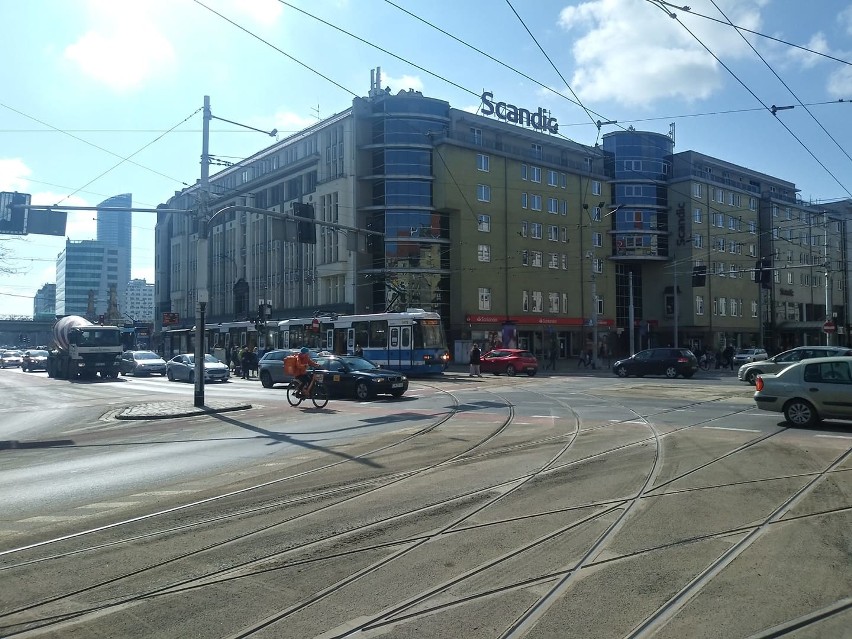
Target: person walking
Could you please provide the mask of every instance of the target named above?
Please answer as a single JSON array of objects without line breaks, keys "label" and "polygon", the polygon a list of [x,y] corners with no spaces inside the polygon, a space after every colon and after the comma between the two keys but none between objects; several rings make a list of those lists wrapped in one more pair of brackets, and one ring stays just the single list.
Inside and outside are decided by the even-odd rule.
[{"label": "person walking", "polygon": [[481,358],[481,352],[477,343],[474,343],[470,353],[469,363],[470,365],[470,371],[469,376],[474,377],[472,376],[482,377],[480,372]]},{"label": "person walking", "polygon": [[356,341],[354,351],[354,355],[358,357],[363,357],[363,349],[358,341],[357,343]]},{"label": "person walking", "polygon": [[735,351],[733,346],[729,344],[725,349],[723,354],[725,359],[724,364],[724,368],[730,368],[730,370],[734,370],[734,359]]},{"label": "person walking", "polygon": [[251,367],[251,352],[249,348],[244,348],[240,351],[241,379],[248,379]]}]

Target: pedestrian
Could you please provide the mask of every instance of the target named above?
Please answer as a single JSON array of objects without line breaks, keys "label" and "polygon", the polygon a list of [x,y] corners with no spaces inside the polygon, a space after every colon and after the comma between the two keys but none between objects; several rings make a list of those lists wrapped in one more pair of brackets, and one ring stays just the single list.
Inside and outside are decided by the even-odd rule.
[{"label": "pedestrian", "polygon": [[559,344],[558,340],[554,334],[551,338],[549,353],[549,369],[555,372],[559,349]]},{"label": "pedestrian", "polygon": [[250,377],[258,377],[259,356],[257,347],[255,347],[251,350],[249,364],[250,362]]},{"label": "pedestrian", "polygon": [[363,349],[358,341],[357,343],[356,341],[354,351],[354,355],[358,357],[363,357]]},{"label": "pedestrian", "polygon": [[607,348],[605,344],[601,343],[599,347],[598,354],[599,361],[603,364],[608,359],[607,354]]},{"label": "pedestrian", "polygon": [[734,357],[735,351],[732,345],[729,344],[724,350],[724,354],[725,360],[724,365],[726,368],[734,369]]},{"label": "pedestrian", "polygon": [[251,351],[247,348],[244,347],[240,352],[240,363],[242,375],[241,374],[242,379],[248,379],[250,371],[251,365]]},{"label": "pedestrian", "polygon": [[470,371],[469,376],[483,377],[480,372],[481,358],[481,352],[477,343],[474,343],[470,353],[469,363],[470,365]]}]

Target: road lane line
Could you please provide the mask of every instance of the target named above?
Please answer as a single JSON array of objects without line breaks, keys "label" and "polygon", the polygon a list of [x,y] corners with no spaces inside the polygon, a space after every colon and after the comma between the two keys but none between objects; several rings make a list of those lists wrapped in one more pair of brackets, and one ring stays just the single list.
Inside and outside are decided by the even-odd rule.
[{"label": "road lane line", "polygon": [[732,431],[747,432],[751,432],[758,433],[762,431],[755,429],[750,429],[730,427],[710,426],[705,426],[702,428],[708,429],[723,430]]},{"label": "road lane line", "polygon": [[848,439],[852,439],[852,436],[836,435],[815,435],[816,437],[827,438]]}]

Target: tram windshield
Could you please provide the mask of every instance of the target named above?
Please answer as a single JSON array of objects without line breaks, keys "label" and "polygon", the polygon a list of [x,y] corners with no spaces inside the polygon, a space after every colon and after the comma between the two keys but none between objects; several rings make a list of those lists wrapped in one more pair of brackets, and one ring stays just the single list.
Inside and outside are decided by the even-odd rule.
[{"label": "tram windshield", "polygon": [[446,343],[444,337],[443,328],[439,320],[419,320],[414,325],[414,333],[413,337],[414,343],[414,348],[438,348],[445,347]]}]

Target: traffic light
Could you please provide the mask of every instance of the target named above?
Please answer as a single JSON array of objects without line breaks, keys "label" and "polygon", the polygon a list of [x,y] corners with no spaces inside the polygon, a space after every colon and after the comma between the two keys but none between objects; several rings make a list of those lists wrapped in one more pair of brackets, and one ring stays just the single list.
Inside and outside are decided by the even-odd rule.
[{"label": "traffic light", "polygon": [[27,235],[27,225],[28,209],[24,208],[11,208],[14,206],[29,206],[31,196],[27,194],[15,192],[2,192],[0,195],[0,234],[23,235]]},{"label": "traffic light", "polygon": [[[314,222],[298,220],[297,233],[297,241],[301,243],[316,244],[316,227]],[[314,207],[310,204],[294,202],[293,205],[293,212],[295,216],[305,218],[315,219],[315,214]]]}]

